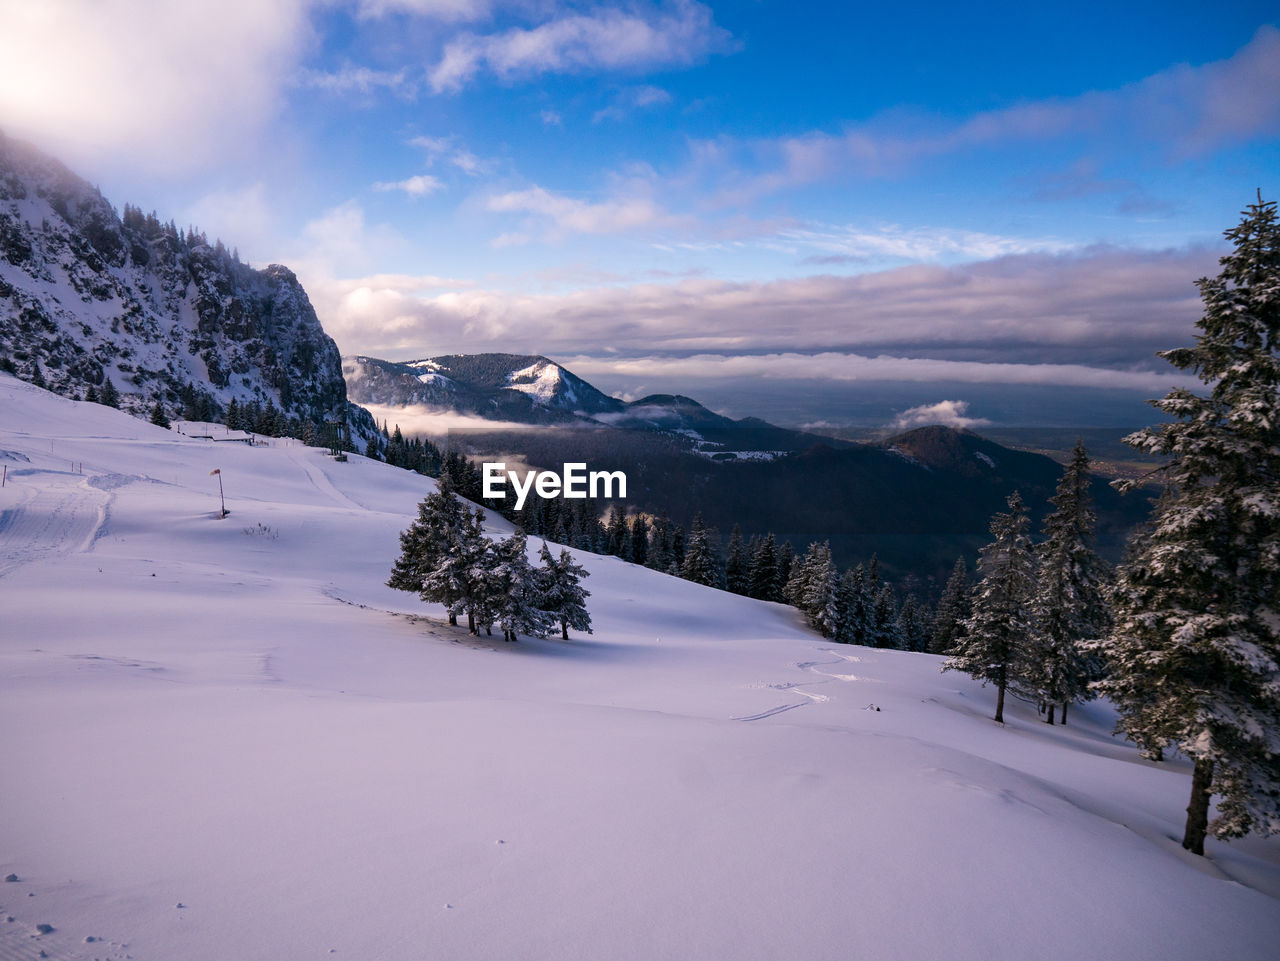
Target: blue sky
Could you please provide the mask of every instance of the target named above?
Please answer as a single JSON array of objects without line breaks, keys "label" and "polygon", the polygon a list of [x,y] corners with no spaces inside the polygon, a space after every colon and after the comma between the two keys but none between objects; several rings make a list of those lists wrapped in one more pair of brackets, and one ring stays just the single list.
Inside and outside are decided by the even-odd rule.
[{"label": "blue sky", "polygon": [[678,388],[736,413],[766,414],[785,393],[799,420],[852,420],[853,396],[893,395],[871,418],[902,415],[905,403],[960,422],[1003,384],[1022,397],[1046,389],[1037,417],[1070,395],[1153,397],[1172,382],[1153,351],[1188,341],[1198,311],[1193,279],[1214,271],[1222,236],[1258,187],[1275,197],[1280,163],[1280,20],[1266,3],[872,5],[793,2],[385,0],[188,0],[161,5],[138,0],[52,0],[43,4],[0,3],[0,127],[57,154],[118,204],[131,202],[220,236],[254,263],[283,262],[296,268],[341,349],[397,359],[468,350],[538,351],[560,359],[601,386],[627,394]]}]

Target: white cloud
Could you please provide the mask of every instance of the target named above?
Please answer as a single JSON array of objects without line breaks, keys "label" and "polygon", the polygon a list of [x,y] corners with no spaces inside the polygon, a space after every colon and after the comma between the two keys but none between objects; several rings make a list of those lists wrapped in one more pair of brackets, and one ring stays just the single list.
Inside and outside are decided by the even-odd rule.
[{"label": "white cloud", "polygon": [[623,69],[690,64],[712,53],[731,48],[730,35],[714,23],[711,9],[693,0],[672,0],[660,8],[598,9],[588,14],[564,15],[532,28],[512,28],[502,33],[483,35],[464,33],[450,41],[428,79],[435,92],[455,91],[486,69],[504,80],[541,74]]},{"label": "white cloud", "polygon": [[427,153],[429,158],[433,158],[437,155],[449,149],[453,141],[451,137],[439,137],[415,136],[408,141],[409,145],[424,149]]},{"label": "white cloud", "polygon": [[433,166],[437,160],[443,158],[449,163],[469,176],[478,176],[491,172],[495,166],[493,161],[480,158],[458,143],[458,139],[453,136],[438,137],[416,136],[407,141],[409,145],[423,149],[426,153],[428,166]]},{"label": "white cloud", "polygon": [[218,167],[228,156],[248,149],[277,113],[308,36],[307,14],[310,0],[186,0],[180,3],[157,3],[152,0],[43,0],[0,4],[0,114],[9,133],[32,138],[74,165],[107,158],[152,172],[168,174]]},{"label": "white cloud", "polygon": [[374,190],[384,192],[401,191],[414,198],[423,197],[442,189],[445,185],[437,178],[430,175],[416,175],[403,180],[394,182],[377,182],[372,185]]},{"label": "white cloud", "polygon": [[327,211],[304,226],[301,234],[303,249],[289,260],[315,300],[315,293],[311,286],[313,279],[320,285],[340,272],[368,270],[405,246],[403,237],[389,225],[380,224],[370,227],[366,223],[364,210],[356,200],[350,200]]},{"label": "white cloud", "polygon": [[495,195],[486,200],[485,208],[492,212],[525,214],[551,223],[556,236],[566,233],[603,234],[673,225],[679,221],[665,211],[650,197],[639,193],[598,202],[592,202],[551,192],[538,185],[528,189]]},{"label": "white cloud", "polygon": [[896,416],[890,426],[894,429],[903,430],[924,426],[939,425],[957,428],[966,428],[991,425],[991,421],[987,419],[967,416],[969,405],[968,401],[944,400],[936,403],[909,408]]},{"label": "white cloud", "polygon": [[495,249],[524,246],[532,242],[532,238],[527,234],[517,231],[501,233],[490,242],[490,246]]},{"label": "white cloud", "polygon": [[491,164],[478,158],[475,154],[463,149],[459,149],[453,153],[449,159],[453,165],[469,176],[479,176],[491,169]]},{"label": "white cloud", "polygon": [[1041,251],[1056,252],[1068,250],[1072,245],[1053,238],[1028,238],[994,235],[976,231],[931,227],[905,228],[898,225],[887,225],[871,230],[850,226],[792,228],[780,230],[777,236],[796,245],[822,251],[825,256],[813,256],[809,262],[820,263],[861,262],[883,259],[915,261],[935,261],[958,258],[971,259],[989,259],[1008,255]]},{"label": "white cloud", "polygon": [[599,110],[593,116],[593,121],[598,123],[604,120],[623,120],[630,114],[637,110],[652,108],[670,103],[672,99],[670,92],[655,86],[644,85],[625,89],[617,94],[610,105]]},{"label": "white cloud", "polygon": [[340,94],[355,93],[366,95],[380,89],[386,89],[392,92],[408,95],[413,93],[416,86],[408,77],[406,70],[384,71],[348,64],[336,71],[303,70],[299,72],[296,82],[299,86]]},{"label": "white cloud", "polygon": [[361,17],[378,17],[397,12],[414,14],[447,22],[470,21],[480,19],[490,14],[493,4],[488,0],[357,0],[356,6]]},{"label": "white cloud", "polygon": [[268,250],[274,243],[277,218],[270,201],[270,194],[264,182],[257,182],[247,186],[213,191],[204,195],[187,208],[181,221],[197,226],[209,236],[221,239],[229,246],[237,247],[246,259],[255,259],[256,252]]},{"label": "white cloud", "polygon": [[[387,423],[393,432],[398,425],[404,435],[411,436],[446,437],[450,431],[480,430],[487,431],[510,430],[526,431],[530,429],[528,424],[490,420],[480,417],[420,405],[388,406],[367,403],[362,405],[372,414],[377,421]],[[516,454],[507,458],[509,469],[517,469],[521,463]]]}]

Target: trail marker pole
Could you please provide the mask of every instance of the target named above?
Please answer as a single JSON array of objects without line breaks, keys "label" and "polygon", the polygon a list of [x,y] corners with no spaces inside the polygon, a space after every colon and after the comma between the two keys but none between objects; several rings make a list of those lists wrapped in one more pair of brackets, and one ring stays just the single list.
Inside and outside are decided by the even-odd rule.
[{"label": "trail marker pole", "polygon": [[220,469],[215,469],[210,472],[210,476],[217,475],[219,482],[220,501],[221,509],[220,518],[225,518],[228,512],[225,507],[225,500]]}]

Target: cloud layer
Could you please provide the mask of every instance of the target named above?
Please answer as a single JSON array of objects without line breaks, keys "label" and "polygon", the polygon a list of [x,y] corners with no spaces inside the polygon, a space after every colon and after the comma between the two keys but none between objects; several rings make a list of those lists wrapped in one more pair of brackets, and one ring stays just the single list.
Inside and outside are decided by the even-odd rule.
[{"label": "cloud layer", "polygon": [[669,284],[609,285],[559,294],[528,294],[476,288],[417,295],[379,285],[374,278],[335,280],[321,276],[306,278],[322,319],[345,351],[393,357],[458,349],[532,351],[556,354],[646,356],[660,344],[665,354],[857,352],[1003,363],[1044,362],[1114,367],[1152,366],[1154,351],[1188,341],[1201,306],[1191,278],[1215,272],[1215,252],[1203,250],[1153,252],[1095,248],[1077,253],[1012,255],[958,266],[913,266],[854,276],[818,276],[749,283],[696,277]]}]

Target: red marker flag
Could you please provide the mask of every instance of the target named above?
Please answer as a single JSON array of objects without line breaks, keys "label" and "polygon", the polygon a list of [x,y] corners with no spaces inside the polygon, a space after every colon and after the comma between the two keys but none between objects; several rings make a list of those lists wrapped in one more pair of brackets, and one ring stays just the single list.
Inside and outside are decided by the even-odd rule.
[{"label": "red marker flag", "polygon": [[215,469],[210,472],[209,476],[220,474],[220,469]]}]

